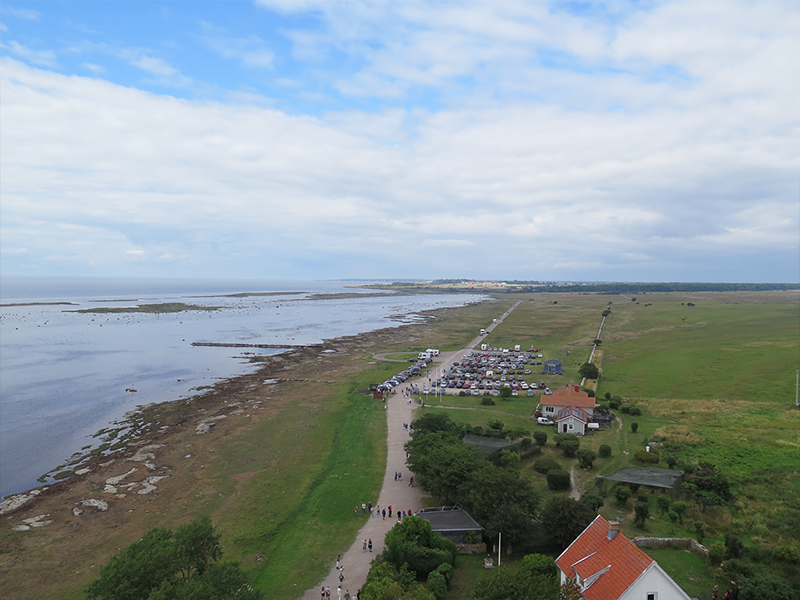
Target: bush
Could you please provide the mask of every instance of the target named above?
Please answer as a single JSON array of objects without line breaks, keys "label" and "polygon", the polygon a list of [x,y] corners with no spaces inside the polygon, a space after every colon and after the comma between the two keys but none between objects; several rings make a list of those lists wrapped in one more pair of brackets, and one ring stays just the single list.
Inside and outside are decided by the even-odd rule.
[{"label": "bush", "polygon": [[797,548],[787,545],[780,545],[775,547],[773,553],[775,560],[792,564],[796,564],[800,562],[800,553]]},{"label": "bush", "polygon": [[619,396],[613,396],[609,401],[609,407],[612,409],[618,409],[621,403],[621,400]]},{"label": "bush", "polygon": [[632,416],[641,416],[642,412],[640,408],[633,406],[629,408],[629,414]]},{"label": "bush", "polygon": [[660,461],[660,457],[658,453],[654,451],[648,452],[645,450],[639,450],[634,453],[634,460],[639,463],[651,465],[656,465]]},{"label": "bush", "polygon": [[464,533],[463,537],[464,543],[469,544],[475,544],[477,541],[477,535],[475,531],[468,531]]},{"label": "bush", "polygon": [[796,596],[792,588],[775,575],[767,574],[759,574],[742,582],[739,591],[739,600],[795,600]]},{"label": "bush", "polygon": [[590,469],[593,467],[593,463],[597,456],[594,451],[585,449],[577,450],[577,456],[581,467],[585,469]]},{"label": "bush", "polygon": [[458,396],[463,397],[467,396],[464,390],[461,390],[458,394]]},{"label": "bush", "polygon": [[[450,583],[454,574],[454,567],[447,563],[443,563],[437,567],[437,571],[441,573],[444,577],[448,587]],[[473,535],[476,533],[472,530]]]},{"label": "bush", "polygon": [[442,573],[437,570],[433,570],[428,574],[427,583],[429,589],[435,596],[437,600],[441,600],[446,595],[447,589],[447,585],[445,577]]},{"label": "bush", "polygon": [[584,363],[579,369],[579,374],[587,379],[597,379],[599,376],[599,370],[597,366],[591,363]]},{"label": "bush", "polygon": [[638,422],[632,422],[631,425],[631,430],[634,434],[635,433],[638,431]]},{"label": "bush", "polygon": [[481,401],[481,405],[490,406],[492,406],[496,404],[494,400],[490,397],[486,396],[484,396]]},{"label": "bush", "polygon": [[540,473],[545,474],[554,469],[559,469],[561,468],[558,462],[550,458],[544,458],[537,460],[534,464],[534,470]]},{"label": "bush", "polygon": [[632,494],[631,489],[624,485],[616,488],[614,494],[615,497],[620,505],[625,505]]},{"label": "bush", "polygon": [[569,473],[558,468],[559,469],[552,469],[547,472],[546,478],[549,489],[556,491],[565,491],[571,489],[571,482]]},{"label": "bush", "polygon": [[674,456],[670,455],[665,458],[665,461],[670,469],[674,468],[676,464],[677,460]]},{"label": "bush", "polygon": [[604,506],[604,499],[600,496],[595,494],[588,493],[581,495],[580,502],[583,502],[592,507],[592,509],[596,512]]},{"label": "bush", "polygon": [[489,419],[488,421],[488,425],[491,429],[498,430],[502,430],[504,427],[504,423],[501,421],[497,419]]},{"label": "bush", "polygon": [[610,392],[606,392],[604,396],[606,400],[610,400],[612,396]]},{"label": "bush", "polygon": [[604,444],[600,446],[599,451],[599,456],[602,458],[606,458],[611,457],[612,453],[612,449],[610,445]]},{"label": "bush", "polygon": [[521,449],[526,449],[530,447],[532,443],[531,439],[527,437],[526,437],[521,440],[520,445]]},{"label": "bush", "polygon": [[509,387],[502,387],[499,392],[499,396],[503,399],[506,400],[510,399],[512,396],[512,389]]},{"label": "bush", "polygon": [[582,391],[585,391],[590,398],[595,398],[596,396],[596,394],[594,390],[587,388],[586,388]]},{"label": "bush", "polygon": [[547,441],[547,433],[544,431],[535,431],[533,435],[534,439],[539,446],[544,446]]},{"label": "bush", "polygon": [[664,494],[660,494],[662,495],[657,496],[657,503],[661,514],[666,514],[670,511],[671,501],[670,497]]},{"label": "bush", "polygon": [[620,411],[624,414],[629,414],[630,412],[630,405],[626,404],[625,404],[621,406]]},{"label": "bush", "polygon": [[576,436],[572,436],[573,440],[564,440],[561,445],[561,448],[565,457],[570,458],[575,458],[580,446],[580,441]]},{"label": "bush", "polygon": [[719,566],[726,558],[726,550],[724,542],[715,542],[708,547],[709,552],[708,556],[710,565],[715,568]]},{"label": "bush", "polygon": [[730,559],[724,562],[723,572],[730,577],[735,579],[752,577],[754,574],[754,570],[752,566],[740,559]]},{"label": "bush", "polygon": [[635,503],[634,509],[635,511],[635,524],[640,528],[644,529],[646,521],[649,516],[649,507],[647,502],[642,502],[640,501]]}]

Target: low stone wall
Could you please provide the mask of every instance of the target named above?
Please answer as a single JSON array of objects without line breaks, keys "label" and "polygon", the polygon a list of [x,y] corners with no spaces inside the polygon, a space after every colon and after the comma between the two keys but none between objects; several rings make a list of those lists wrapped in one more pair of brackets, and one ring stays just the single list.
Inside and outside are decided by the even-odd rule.
[{"label": "low stone wall", "polygon": [[456,544],[457,553],[462,554],[486,554],[486,544],[482,543],[477,544]]},{"label": "low stone wall", "polygon": [[706,558],[708,555],[708,549],[694,539],[690,538],[666,538],[644,537],[638,537],[631,540],[634,544],[641,548],[671,548],[687,550]]}]

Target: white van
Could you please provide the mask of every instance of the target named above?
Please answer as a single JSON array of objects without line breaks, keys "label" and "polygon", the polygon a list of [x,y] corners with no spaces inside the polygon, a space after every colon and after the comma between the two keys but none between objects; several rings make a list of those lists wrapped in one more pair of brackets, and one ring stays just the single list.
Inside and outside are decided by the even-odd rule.
[{"label": "white van", "polygon": [[484,335],[486,334],[486,330],[485,329],[481,329],[480,331],[480,335]]},{"label": "white van", "polygon": [[434,349],[430,348],[425,351],[432,357],[439,356],[440,353],[438,349]]},{"label": "white van", "polygon": [[487,349],[487,344],[483,343],[485,344],[481,344],[481,349],[482,351],[486,351]]},{"label": "white van", "polygon": [[521,345],[515,345],[514,350],[515,352],[519,352],[521,347],[519,346]]},{"label": "white van", "polygon": [[432,358],[431,357],[431,355],[429,351],[425,351],[427,352],[420,352],[418,355],[418,359],[424,360]]}]

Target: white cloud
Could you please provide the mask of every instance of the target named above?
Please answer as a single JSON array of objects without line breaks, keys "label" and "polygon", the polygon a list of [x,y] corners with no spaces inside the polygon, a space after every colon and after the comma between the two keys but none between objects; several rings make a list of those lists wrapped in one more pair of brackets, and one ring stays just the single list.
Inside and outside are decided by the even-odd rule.
[{"label": "white cloud", "polygon": [[[388,4],[355,1],[350,5],[304,4],[318,19],[320,28],[290,32],[295,59],[324,66],[331,51],[351,57],[354,68],[323,75],[358,102],[343,102],[313,118],[286,114],[258,89],[245,87],[226,93],[226,104],[161,96],[87,77],[63,76],[0,58],[4,90],[4,158],[3,244],[29,251],[13,260],[32,262],[49,255],[70,264],[111,265],[115,259],[147,268],[180,268],[182,273],[229,274],[234,263],[245,270],[275,264],[273,276],[322,276],[470,274],[477,277],[555,279],[598,278],[598,271],[629,279],[673,279],[676,271],[734,273],[749,252],[770,268],[749,273],[746,278],[796,278],[798,259],[796,184],[799,81],[795,76],[800,45],[793,29],[799,11],[790,4],[671,3],[633,12],[613,27],[537,3],[462,3],[456,11],[446,5],[415,2]],[[309,86],[300,72],[280,73],[268,44],[256,36],[233,36],[207,26],[204,40],[226,59],[275,72],[276,83],[311,101],[324,96],[324,87]],[[171,85],[198,85],[149,50],[118,50],[119,57]],[[436,101],[414,101],[429,90]]]},{"label": "white cloud", "polygon": [[46,66],[54,66],[56,63],[56,57],[55,53],[49,50],[34,50],[22,45],[15,41],[9,41],[6,46],[12,53],[27,61],[37,65]]},{"label": "white cloud", "polygon": [[40,20],[41,14],[40,12],[32,9],[15,8],[7,7],[3,7],[1,12],[3,13],[12,15],[21,18],[25,20],[34,21]]},{"label": "white cloud", "polygon": [[85,68],[91,71],[96,75],[104,74],[105,68],[99,65],[84,62],[82,65]]}]

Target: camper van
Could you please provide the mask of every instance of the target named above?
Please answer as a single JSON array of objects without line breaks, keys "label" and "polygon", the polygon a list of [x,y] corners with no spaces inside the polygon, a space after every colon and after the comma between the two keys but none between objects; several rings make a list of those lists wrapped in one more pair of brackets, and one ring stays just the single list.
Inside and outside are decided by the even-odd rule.
[{"label": "camper van", "polygon": [[437,349],[430,348],[425,351],[429,354],[429,357],[434,357],[439,356],[440,353],[438,349]]},{"label": "camper van", "polygon": [[486,330],[482,328],[481,330],[480,328],[480,335],[484,335],[486,334]]},{"label": "camper van", "polygon": [[482,351],[486,351],[487,349],[487,344],[483,343],[485,344],[481,344],[481,349]]},{"label": "camper van", "polygon": [[514,350],[515,352],[519,352],[521,347],[520,345],[515,345]]},{"label": "camper van", "polygon": [[424,352],[420,352],[418,355],[418,359],[423,360],[427,360],[431,359],[431,355],[430,351],[426,351]]}]

